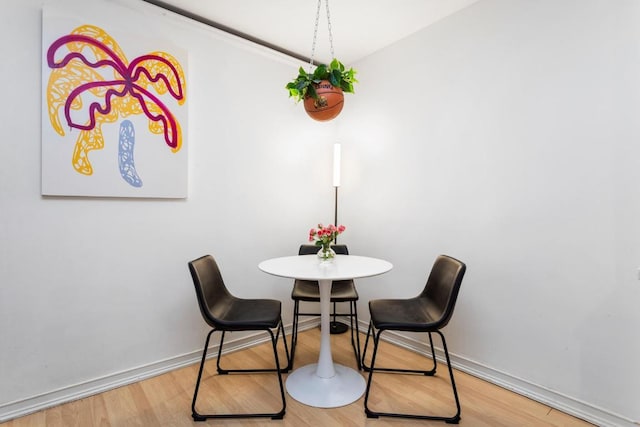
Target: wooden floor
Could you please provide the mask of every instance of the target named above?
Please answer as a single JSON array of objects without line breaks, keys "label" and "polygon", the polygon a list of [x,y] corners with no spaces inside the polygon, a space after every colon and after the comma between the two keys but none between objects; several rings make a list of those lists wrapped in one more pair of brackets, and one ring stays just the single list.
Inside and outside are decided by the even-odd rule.
[{"label": "wooden floor", "polygon": [[[368,426],[375,427],[398,426],[446,426],[443,422],[385,418],[367,419],[364,413],[363,398],[345,407],[330,409],[313,408],[299,403],[287,395],[287,410],[283,420],[258,419],[192,421],[190,407],[198,366],[193,365],[166,374],[80,400],[49,409],[4,423],[1,427],[53,426],[77,427],[98,426],[280,426],[284,427],[319,426]],[[460,426],[480,427],[547,426],[592,426],[590,424],[456,370],[455,375],[462,408]],[[210,360],[206,366],[198,402],[198,410],[204,413],[217,410],[244,411],[278,411],[279,393],[275,374],[246,374],[219,376],[215,374],[215,360]],[[370,399],[370,408],[376,410],[418,411],[422,408],[448,416],[456,412],[445,366],[439,366],[437,375],[433,377],[376,373]],[[258,365],[269,367],[273,359],[270,344],[264,344],[223,356],[224,367]],[[377,365],[396,366],[401,363],[425,363],[425,359],[415,353],[387,343],[381,343]],[[319,348],[319,329],[315,328],[300,334],[296,354],[296,367],[316,362]],[[355,359],[347,334],[331,335],[334,361],[347,366],[356,367]]]}]

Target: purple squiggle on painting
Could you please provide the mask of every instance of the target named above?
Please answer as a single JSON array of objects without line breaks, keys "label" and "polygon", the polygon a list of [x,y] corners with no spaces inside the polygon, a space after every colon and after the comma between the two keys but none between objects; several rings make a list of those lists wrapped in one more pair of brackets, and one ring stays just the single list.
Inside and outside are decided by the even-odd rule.
[{"label": "purple squiggle on painting", "polygon": [[[135,83],[143,73],[152,82],[163,81],[171,95],[176,99],[181,100],[184,96],[178,71],[170,62],[161,56],[153,55],[144,55],[135,59],[128,66],[105,44],[91,37],[71,34],[61,37],[51,44],[47,52],[47,61],[50,68],[64,68],[72,59],[78,59],[91,68],[111,67],[123,78],[118,80],[94,82],[88,82],[79,86],[70,93],[65,102],[65,117],[70,127],[83,130],[92,130],[96,125],[95,113],[108,114],[111,110],[111,100],[114,96],[123,97],[128,94],[138,100],[145,115],[151,120],[163,124],[165,142],[172,148],[176,148],[178,144],[177,121],[166,105],[154,95],[141,86]],[[76,98],[80,97],[84,93],[98,87],[111,87],[106,91],[104,108],[97,102],[92,102],[89,106],[89,125],[75,123],[71,117],[71,106]],[[68,43],[85,43],[96,47],[105,53],[110,59],[104,59],[92,62],[79,52],[68,52],[61,61],[56,62],[55,54],[58,49]],[[174,91],[167,76],[163,73],[159,73],[155,76],[145,67],[138,64],[147,60],[151,60],[161,62],[169,68],[177,83],[178,91]],[[162,113],[155,115],[150,111],[145,98],[154,103],[159,107]],[[117,91],[113,86],[122,88]]]}]

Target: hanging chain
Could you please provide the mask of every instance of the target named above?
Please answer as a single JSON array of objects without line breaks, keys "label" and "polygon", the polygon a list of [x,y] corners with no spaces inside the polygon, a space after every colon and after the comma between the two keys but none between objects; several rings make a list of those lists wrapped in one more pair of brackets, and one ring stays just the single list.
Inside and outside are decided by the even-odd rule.
[{"label": "hanging chain", "polygon": [[321,4],[322,0],[318,0],[318,2],[316,14],[315,26],[314,31],[312,49],[310,59],[309,69],[309,73],[311,73],[314,63],[314,57],[316,45],[319,21]]},{"label": "hanging chain", "polygon": [[[323,0],[318,0],[313,38],[312,49],[310,58],[309,71],[310,74],[314,64],[314,58],[317,40],[317,35],[319,23],[321,5]],[[325,0],[326,9],[328,25],[328,29],[330,46],[330,50],[332,58],[335,58],[333,43],[332,30],[331,24],[329,7],[328,0]]]},{"label": "hanging chain", "polygon": [[329,6],[329,0],[325,0],[326,10],[327,14],[328,28],[329,37],[330,45],[331,58],[334,59],[335,57],[334,49],[333,44],[332,29],[330,17]]}]

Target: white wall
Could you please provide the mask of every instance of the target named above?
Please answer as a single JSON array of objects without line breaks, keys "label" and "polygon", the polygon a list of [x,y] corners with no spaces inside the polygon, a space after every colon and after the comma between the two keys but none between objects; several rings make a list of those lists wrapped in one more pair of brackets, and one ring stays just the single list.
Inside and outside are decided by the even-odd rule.
[{"label": "white wall", "polygon": [[[216,256],[228,285],[239,296],[273,297],[285,301],[284,314],[287,323],[291,318],[290,283],[261,273],[256,266],[261,260],[278,255],[297,253],[297,246],[305,241],[309,227],[333,217],[331,177],[332,126],[314,124],[288,96],[284,84],[297,73],[297,62],[158,9],[142,2],[90,0],[30,0],[3,2],[0,32],[2,55],[0,78],[3,88],[0,154],[0,305],[0,420],[41,404],[80,395],[89,389],[104,387],[177,362],[195,360],[203,345],[206,329],[198,310],[186,262],[208,252]],[[41,16],[43,6],[71,11],[108,31],[109,24],[169,41],[189,49],[188,78],[189,132],[185,139],[189,155],[189,197],[185,200],[61,198],[40,196]]]},{"label": "white wall", "polygon": [[469,264],[455,316],[447,330],[450,349],[464,368],[579,414],[589,413],[600,424],[629,424],[640,419],[640,339],[640,283],[638,279],[640,226],[640,3],[635,0],[548,0],[542,1],[484,0],[356,64],[362,81],[341,119],[340,136],[344,143],[344,174],[341,192],[343,223],[353,225],[348,238],[356,240],[359,249],[372,248],[373,254],[390,258],[396,268],[388,274],[360,285],[361,313],[366,313],[366,301],[383,293],[399,297],[414,295],[422,288],[434,257],[440,252],[456,256]]},{"label": "white wall", "polygon": [[[193,360],[201,347],[205,329],[197,311],[186,262],[206,252],[216,255],[229,286],[240,295],[268,296],[283,300],[287,324],[291,314],[288,282],[259,273],[255,265],[264,258],[294,252],[313,222],[332,220],[331,145],[338,137],[343,143],[343,184],[340,190],[340,221],[349,227],[342,240],[354,252],[389,258],[396,267],[388,275],[359,281],[360,313],[365,321],[368,298],[414,295],[423,285],[435,255],[443,252],[461,258],[469,267],[455,316],[445,332],[458,366],[604,424],[623,425],[640,420],[638,388],[640,349],[638,341],[640,284],[637,277],[640,200],[639,138],[640,4],[636,0],[483,1],[355,65],[361,73],[356,95],[347,95],[344,113],[332,124],[314,124],[287,98],[283,87],[299,64],[139,2],[120,0],[25,0],[4,2],[0,28],[2,58],[0,77],[4,83],[0,152],[0,374],[0,419]],[[184,201],[40,197],[40,122],[41,7],[46,6],[75,9],[82,16],[162,37],[189,48],[189,198]]]}]

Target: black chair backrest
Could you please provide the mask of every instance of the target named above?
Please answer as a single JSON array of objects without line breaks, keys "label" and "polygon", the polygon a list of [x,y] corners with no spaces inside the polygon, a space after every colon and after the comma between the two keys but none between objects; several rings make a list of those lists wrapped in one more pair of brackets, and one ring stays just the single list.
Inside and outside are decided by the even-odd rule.
[{"label": "black chair backrest", "polygon": [[418,298],[425,298],[427,310],[430,315],[436,322],[437,328],[441,328],[447,325],[452,315],[463,278],[466,271],[466,265],[462,262],[454,258],[444,255],[439,255],[435,261],[424,289]]},{"label": "black chair backrest", "polygon": [[206,255],[188,263],[190,272],[192,277],[201,313],[204,319],[210,326],[216,327],[223,312],[231,303],[234,298],[230,293],[226,287],[219,269],[214,259],[211,255]]},{"label": "black chair backrest", "polygon": [[[298,255],[306,255],[317,254],[321,247],[314,245],[301,245],[299,249]],[[337,255],[349,255],[348,249],[346,245],[336,244],[337,245],[331,245],[331,247]]]}]

